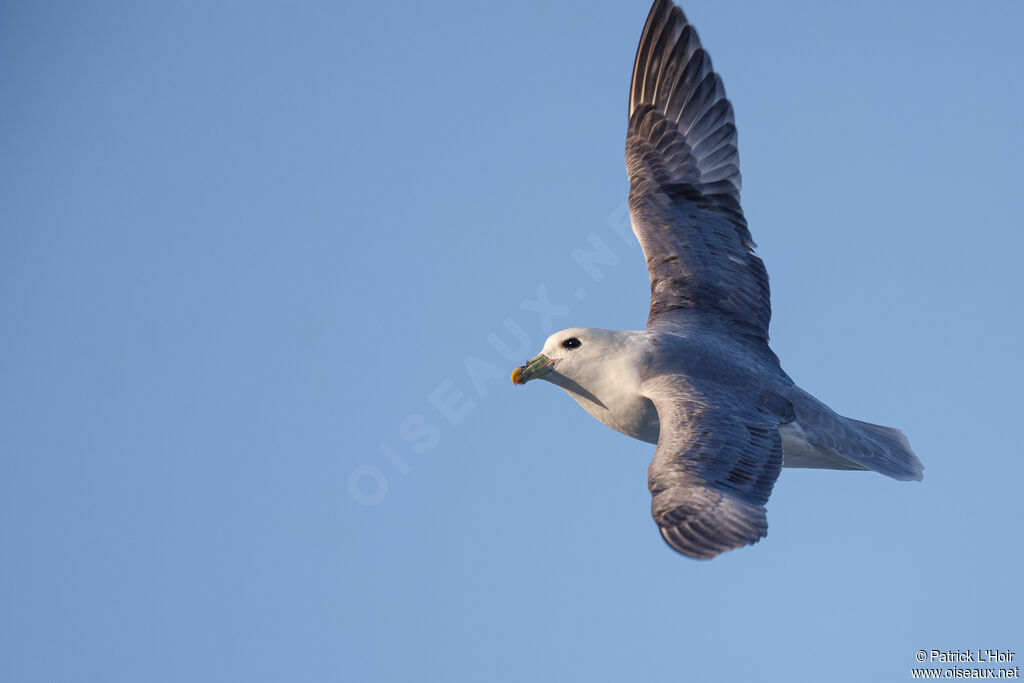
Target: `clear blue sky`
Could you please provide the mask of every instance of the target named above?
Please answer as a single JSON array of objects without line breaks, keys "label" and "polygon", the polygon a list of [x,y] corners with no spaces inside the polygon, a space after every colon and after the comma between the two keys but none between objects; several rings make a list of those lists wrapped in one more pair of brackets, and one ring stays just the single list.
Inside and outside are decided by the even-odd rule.
[{"label": "clear blue sky", "polygon": [[[770,502],[768,539],[706,563],[678,556],[662,542],[649,515],[646,469],[654,448],[609,431],[549,384],[512,387],[507,372],[539,349],[551,326],[642,327],[649,288],[640,249],[618,237],[627,185],[623,164],[627,87],[648,0],[624,2],[282,3],[3,3],[0,12],[0,675],[4,681],[456,681],[903,680],[921,649],[1024,648],[1020,570],[1022,558],[1021,304],[1024,6],[1018,3],[753,3],[695,0],[684,5],[724,78],[738,118],[746,214],[773,281],[773,346],[791,377],[843,414],[904,429],[926,467],[923,483],[899,483],[871,473],[784,471]],[[571,257],[594,236],[612,253],[597,280]],[[538,289],[558,310],[538,315]]]}]

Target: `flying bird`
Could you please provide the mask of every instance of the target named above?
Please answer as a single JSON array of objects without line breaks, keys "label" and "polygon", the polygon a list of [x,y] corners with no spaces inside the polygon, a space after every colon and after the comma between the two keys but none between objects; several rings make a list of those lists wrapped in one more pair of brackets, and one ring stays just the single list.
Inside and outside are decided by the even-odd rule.
[{"label": "flying bird", "polygon": [[682,11],[667,0],[653,2],[636,55],[630,91],[626,150],[631,224],[648,263],[651,291],[649,318],[645,330],[567,329],[549,336],[540,354],[512,372],[515,385],[541,378],[562,388],[597,420],[625,435],[657,445],[648,473],[653,517],[664,540],[676,551],[694,558],[712,558],[723,552],[757,542],[767,534],[766,503],[782,467],[875,471],[898,480],[921,480],[923,467],[901,431],[841,416],[792,382],[769,345],[770,296],[767,272],[755,249],[740,203],[741,180],[733,109],[709,56]]}]

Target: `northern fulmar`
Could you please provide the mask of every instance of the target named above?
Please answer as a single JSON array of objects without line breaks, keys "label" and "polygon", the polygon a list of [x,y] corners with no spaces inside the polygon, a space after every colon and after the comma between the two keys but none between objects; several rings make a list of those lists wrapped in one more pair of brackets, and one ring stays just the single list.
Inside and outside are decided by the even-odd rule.
[{"label": "northern fulmar", "polygon": [[667,0],[656,0],[651,8],[636,55],[630,91],[626,150],[631,224],[644,252],[650,276],[651,298],[647,329],[635,331],[572,328],[550,335],[540,353],[512,373],[516,385],[538,378],[557,384],[599,421],[623,434],[658,445],[648,471],[653,517],[665,542],[683,555],[705,559],[758,541],[767,534],[766,503],[782,467],[875,471],[898,480],[921,480],[923,467],[901,431],[840,416],[792,382],[769,346],[770,295],[767,271],[756,251],[740,205],[740,172],[733,109],[708,55],[682,11]]}]

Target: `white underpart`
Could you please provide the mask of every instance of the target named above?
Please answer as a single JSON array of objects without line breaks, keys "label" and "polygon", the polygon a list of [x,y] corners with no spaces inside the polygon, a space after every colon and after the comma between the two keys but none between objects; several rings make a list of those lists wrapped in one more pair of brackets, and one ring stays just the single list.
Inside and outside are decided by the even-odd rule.
[{"label": "white underpart", "polygon": [[809,442],[805,431],[796,420],[779,426],[779,432],[782,439],[784,467],[793,468],[839,469],[863,469],[846,459],[818,448]]},{"label": "white underpart", "polygon": [[[658,442],[659,426],[657,413],[653,403],[641,394],[639,370],[628,356],[608,358],[605,362],[588,364],[575,373],[575,380],[570,380],[557,373],[557,362],[554,372],[544,378],[561,387],[568,393],[593,417],[607,426],[628,436],[654,444]],[[591,396],[578,393],[578,388],[585,389]]]}]

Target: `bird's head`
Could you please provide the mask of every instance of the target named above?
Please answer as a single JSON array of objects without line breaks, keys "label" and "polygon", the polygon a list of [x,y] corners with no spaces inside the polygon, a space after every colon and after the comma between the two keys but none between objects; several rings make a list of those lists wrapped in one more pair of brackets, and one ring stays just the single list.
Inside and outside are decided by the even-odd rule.
[{"label": "bird's head", "polygon": [[553,334],[547,339],[541,352],[513,371],[511,380],[516,384],[524,384],[532,379],[540,378],[562,386],[570,382],[585,387],[591,384],[594,376],[604,367],[615,364],[616,360],[630,352],[626,342],[633,333],[621,331],[590,328],[570,328]]}]

